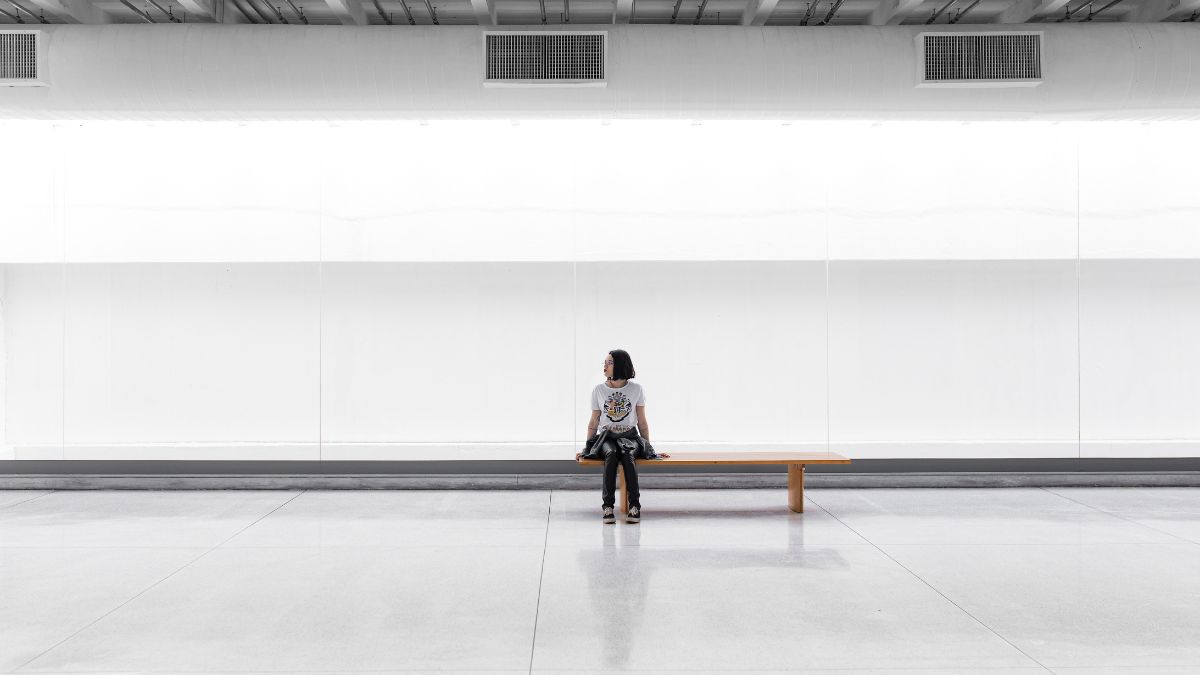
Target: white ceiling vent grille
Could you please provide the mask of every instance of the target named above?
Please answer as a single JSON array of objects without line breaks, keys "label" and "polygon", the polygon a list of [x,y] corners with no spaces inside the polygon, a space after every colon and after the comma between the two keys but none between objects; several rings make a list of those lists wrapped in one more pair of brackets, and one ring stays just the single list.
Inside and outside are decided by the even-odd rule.
[{"label": "white ceiling vent grille", "polygon": [[922,84],[1018,85],[1039,83],[1042,78],[1040,33],[1000,33],[990,32],[979,34],[962,33],[924,34],[919,36],[923,66]]},{"label": "white ceiling vent grille", "polygon": [[11,84],[23,82],[35,82],[39,81],[37,43],[38,33],[33,31],[0,31],[0,83]]},{"label": "white ceiling vent grille", "polygon": [[545,84],[603,86],[605,79],[605,32],[576,32],[566,33],[530,32],[526,33],[485,33],[485,84]]}]

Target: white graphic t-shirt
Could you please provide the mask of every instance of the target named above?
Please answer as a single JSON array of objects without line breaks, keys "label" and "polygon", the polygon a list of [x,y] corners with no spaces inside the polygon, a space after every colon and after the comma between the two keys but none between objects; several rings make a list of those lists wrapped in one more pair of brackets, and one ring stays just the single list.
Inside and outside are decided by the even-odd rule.
[{"label": "white graphic t-shirt", "polygon": [[597,430],[597,434],[607,427],[614,433],[626,431],[637,427],[637,418],[635,407],[646,405],[643,386],[631,380],[619,388],[611,388],[605,381],[595,386],[592,396],[592,410],[599,410],[601,414]]}]

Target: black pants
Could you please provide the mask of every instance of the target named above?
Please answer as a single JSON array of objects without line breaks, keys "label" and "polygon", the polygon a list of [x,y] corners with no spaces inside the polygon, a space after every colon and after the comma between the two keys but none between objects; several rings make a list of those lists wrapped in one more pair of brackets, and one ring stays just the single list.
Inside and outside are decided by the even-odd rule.
[{"label": "black pants", "polygon": [[629,431],[621,433],[608,433],[601,447],[601,453],[604,459],[604,468],[602,492],[602,507],[608,507],[615,506],[616,496],[616,481],[618,465],[624,467],[624,477],[628,493],[629,507],[640,507],[640,493],[635,460],[632,451],[620,447],[616,439],[621,438],[635,439],[639,437],[636,428]]}]

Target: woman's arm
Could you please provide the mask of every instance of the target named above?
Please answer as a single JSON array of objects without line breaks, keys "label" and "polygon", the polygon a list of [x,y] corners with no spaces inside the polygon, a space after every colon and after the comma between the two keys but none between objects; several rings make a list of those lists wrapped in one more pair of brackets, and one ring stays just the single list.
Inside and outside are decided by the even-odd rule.
[{"label": "woman's arm", "polygon": [[[649,443],[649,427],[645,411],[645,406],[636,406],[635,408],[638,424],[637,424],[640,435]],[[665,453],[658,453],[658,458],[665,459],[670,457],[670,455]]]},{"label": "woman's arm", "polygon": [[[601,412],[598,410],[593,410],[588,426],[586,438],[590,438],[596,434]],[[577,461],[582,457],[582,453],[577,453],[575,457]]]},{"label": "woman's arm", "polygon": [[635,407],[638,429],[641,436],[648,441],[650,440],[650,433],[644,405],[640,405]]}]

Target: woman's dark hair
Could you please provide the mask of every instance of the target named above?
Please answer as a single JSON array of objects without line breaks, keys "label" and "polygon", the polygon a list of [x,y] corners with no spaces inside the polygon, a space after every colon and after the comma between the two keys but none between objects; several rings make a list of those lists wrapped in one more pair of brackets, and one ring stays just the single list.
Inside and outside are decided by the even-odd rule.
[{"label": "woman's dark hair", "polygon": [[636,373],[630,356],[625,350],[615,349],[610,351],[613,361],[613,380],[624,380],[636,378]]}]

